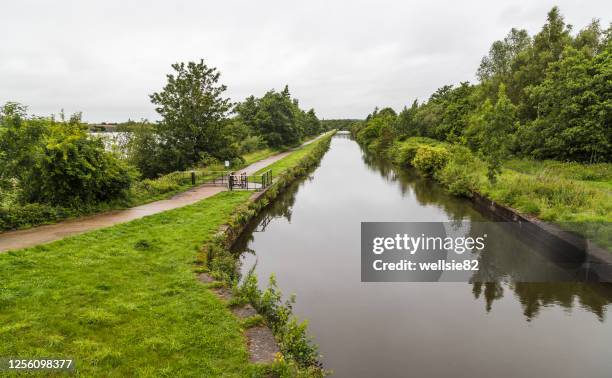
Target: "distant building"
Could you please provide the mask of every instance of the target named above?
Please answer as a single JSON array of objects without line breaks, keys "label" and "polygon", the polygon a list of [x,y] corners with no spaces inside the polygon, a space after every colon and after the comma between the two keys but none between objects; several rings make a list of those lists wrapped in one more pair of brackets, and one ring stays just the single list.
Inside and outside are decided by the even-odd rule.
[{"label": "distant building", "polygon": [[115,130],[118,125],[117,123],[111,123],[101,122],[103,123],[93,124],[89,124],[87,125],[90,131],[99,132],[110,132],[115,131]]}]

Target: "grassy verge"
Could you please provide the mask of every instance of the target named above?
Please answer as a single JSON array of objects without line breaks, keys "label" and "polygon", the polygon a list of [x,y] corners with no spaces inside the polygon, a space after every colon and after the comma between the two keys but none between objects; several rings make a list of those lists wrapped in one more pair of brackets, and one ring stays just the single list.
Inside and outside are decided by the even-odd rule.
[{"label": "grassy verge", "polygon": [[[248,327],[248,322],[241,323],[220,300],[194,278],[194,264],[205,256],[206,268],[217,276],[234,277],[236,259],[224,248],[202,255],[202,245],[224,245],[217,232],[224,223],[237,232],[253,215],[296,177],[306,172],[322,155],[322,145],[329,146],[329,138],[316,143],[319,154],[303,156],[293,167],[289,167],[260,202],[249,201],[251,191],[224,192],[189,206],[37,247],[0,254],[0,356],[28,357],[74,357],[78,373],[85,376],[258,376],[272,372],[290,377],[298,373],[292,365],[293,353],[313,350],[305,337],[305,325],[296,323],[275,299],[264,293],[257,294],[251,286],[250,294],[242,293],[240,298],[259,299],[258,306],[266,309],[267,321],[280,311],[288,317],[271,323],[287,357],[270,367],[249,364],[242,327]],[[308,374],[309,369],[299,371]]]},{"label": "grassy verge", "polygon": [[228,375],[243,376],[249,374],[248,357],[239,323],[211,292],[194,280],[192,264],[197,249],[210,238],[240,204],[244,203],[250,194],[245,192],[225,192],[193,205],[39,247],[7,253],[0,256],[0,355],[25,357],[46,356],[73,356],[80,374],[102,376],[128,376],[167,375],[190,376]]},{"label": "grassy verge", "polygon": [[443,143],[425,138],[410,138],[406,140],[394,142],[386,152],[395,163],[402,166],[413,166],[444,184],[453,194],[470,196],[472,192],[477,192],[497,202],[515,209],[525,214],[553,223],[591,239],[607,249],[612,249],[612,164],[585,164],[548,161],[514,160],[506,162],[495,183],[491,183],[487,178],[487,171],[485,163],[465,147]]},{"label": "grassy verge", "polygon": [[283,174],[288,168],[293,167],[301,160],[306,156],[312,153],[313,150],[317,147],[318,143],[314,142],[306,145],[283,158],[266,167],[261,169],[254,174],[259,175],[264,172],[268,170],[272,170],[274,177]]}]

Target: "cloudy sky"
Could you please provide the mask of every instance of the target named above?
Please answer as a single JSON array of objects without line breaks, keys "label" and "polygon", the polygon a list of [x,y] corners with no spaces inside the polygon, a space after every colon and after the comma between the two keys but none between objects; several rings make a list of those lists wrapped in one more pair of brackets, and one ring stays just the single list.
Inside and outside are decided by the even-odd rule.
[{"label": "cloudy sky", "polygon": [[161,88],[173,62],[203,59],[222,71],[221,81],[228,86],[227,95],[237,102],[251,94],[260,95],[272,88],[281,89],[287,83],[304,108],[313,107],[322,118],[362,118],[376,106],[390,106],[399,109],[416,98],[423,99],[441,85],[473,79],[476,68],[492,42],[503,37],[512,26],[524,27],[533,35],[544,23],[547,11],[554,5],[559,5],[568,23],[579,29],[596,17],[605,25],[612,21],[612,1],[559,0],[555,2],[534,0],[394,1],[317,0],[303,1],[156,1],[21,1],[3,1],[0,5],[0,102],[17,101],[29,105],[30,111],[38,115],[56,113],[63,107],[67,113],[82,111],[85,120],[95,122],[145,118],[158,119],[147,95]]}]

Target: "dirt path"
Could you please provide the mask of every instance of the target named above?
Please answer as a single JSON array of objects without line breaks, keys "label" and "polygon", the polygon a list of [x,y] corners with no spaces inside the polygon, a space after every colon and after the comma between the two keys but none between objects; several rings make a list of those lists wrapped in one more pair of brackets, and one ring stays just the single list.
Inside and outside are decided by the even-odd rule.
[{"label": "dirt path", "polygon": [[[85,232],[126,222],[146,216],[189,205],[228,189],[223,187],[198,186],[167,199],[153,202],[132,208],[107,212],[85,217],[73,219],[50,225],[46,225],[23,230],[0,233],[0,253],[5,251],[30,247],[61,239],[65,237],[80,234]],[[250,174],[287,156],[292,151],[287,151],[267,158],[254,163],[241,170]],[[320,136],[303,144],[304,145],[311,143],[321,137]]]}]

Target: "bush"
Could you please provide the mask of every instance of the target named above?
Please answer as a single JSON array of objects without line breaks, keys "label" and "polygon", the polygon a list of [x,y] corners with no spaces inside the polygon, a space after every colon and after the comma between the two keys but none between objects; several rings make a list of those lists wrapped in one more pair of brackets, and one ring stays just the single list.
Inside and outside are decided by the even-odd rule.
[{"label": "bush", "polygon": [[301,367],[305,368],[318,365],[318,348],[310,339],[307,334],[307,322],[298,323],[292,311],[295,299],[294,295],[283,303],[282,294],[278,288],[274,275],[270,276],[268,288],[262,292],[258,287],[258,280],[251,270],[245,279],[243,284],[239,290],[239,294],[255,308],[264,318],[272,330],[279,342],[281,350],[284,356],[293,360]]},{"label": "bush", "polygon": [[238,150],[240,154],[244,154],[248,153],[267,148],[267,144],[263,137],[259,136],[251,136],[247,137],[239,143]]},{"label": "bush", "polygon": [[449,154],[447,149],[443,147],[424,145],[420,145],[417,149],[415,156],[412,162],[412,165],[419,170],[427,175],[431,175],[443,168],[449,159]]},{"label": "bush", "polygon": [[452,194],[471,197],[473,191],[477,191],[481,183],[481,174],[486,168],[485,164],[474,156],[468,148],[462,146],[454,145],[449,148],[450,156],[448,161],[443,168],[435,173],[435,178],[448,188]]},{"label": "bush", "polygon": [[388,151],[388,156],[392,161],[395,164],[405,167],[411,166],[414,158],[419,147],[423,145],[439,146],[441,143],[433,139],[422,137],[414,137],[403,141],[395,141]]},{"label": "bush", "polygon": [[0,125],[0,151],[0,178],[4,181],[12,181],[18,188],[21,203],[42,203],[61,206],[80,206],[113,200],[123,196],[135,176],[135,172],[115,156],[105,150],[103,142],[98,138],[91,138],[86,131],[86,127],[81,123],[79,114],[72,116],[69,121],[56,121],[52,118],[27,117],[24,113],[15,113],[5,106],[1,112]]},{"label": "bush", "polygon": [[0,208],[0,231],[4,231],[28,227],[51,222],[66,218],[71,215],[70,209],[60,208],[45,204],[32,203],[21,206],[17,205],[6,208]]}]

